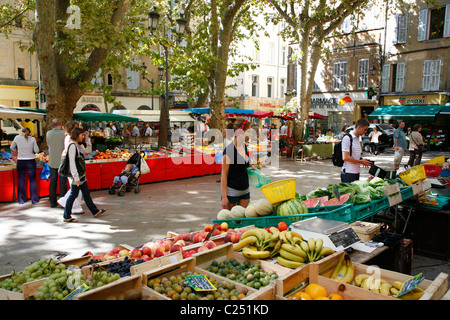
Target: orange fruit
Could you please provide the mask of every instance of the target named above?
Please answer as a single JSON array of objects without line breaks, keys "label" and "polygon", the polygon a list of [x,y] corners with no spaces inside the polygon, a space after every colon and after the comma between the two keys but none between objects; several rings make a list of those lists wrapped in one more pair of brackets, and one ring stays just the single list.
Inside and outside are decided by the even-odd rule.
[{"label": "orange fruit", "polygon": [[302,291],[300,292],[295,293],[292,297],[289,298],[289,300],[312,300],[310,296],[306,293]]},{"label": "orange fruit", "polygon": [[344,300],[342,296],[336,293],[334,293],[328,296],[329,301],[330,300]]},{"label": "orange fruit", "polygon": [[313,300],[331,300],[326,297],[320,296],[318,296],[320,297],[317,297]]},{"label": "orange fruit", "polygon": [[306,293],[314,300],[318,297],[328,297],[328,294],[326,288],[318,284],[312,283],[310,283],[305,289],[305,293]]}]

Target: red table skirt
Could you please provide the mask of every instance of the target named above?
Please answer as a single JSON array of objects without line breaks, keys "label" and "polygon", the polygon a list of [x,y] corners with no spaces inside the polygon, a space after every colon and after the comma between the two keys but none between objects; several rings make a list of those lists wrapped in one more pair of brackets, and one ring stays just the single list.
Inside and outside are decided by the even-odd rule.
[{"label": "red table skirt", "polygon": [[[154,182],[165,181],[212,174],[216,174],[221,172],[221,164],[216,164],[214,155],[195,153],[195,154],[178,157],[168,158],[157,158],[145,160],[150,168],[150,173],[141,176],[139,183],[142,184]],[[125,167],[127,161],[118,161],[116,162],[92,163],[86,163],[86,177],[88,184],[90,190],[109,189],[113,184],[113,180]],[[0,202],[5,202],[14,201],[17,197],[17,170],[0,171]],[[50,179],[44,180],[39,177],[43,168],[37,168],[36,176],[38,193],[39,197],[44,197],[49,195],[49,187]],[[26,184],[25,188],[27,198],[30,199],[28,175],[26,175]],[[59,194],[59,183],[58,181],[57,194]]]}]

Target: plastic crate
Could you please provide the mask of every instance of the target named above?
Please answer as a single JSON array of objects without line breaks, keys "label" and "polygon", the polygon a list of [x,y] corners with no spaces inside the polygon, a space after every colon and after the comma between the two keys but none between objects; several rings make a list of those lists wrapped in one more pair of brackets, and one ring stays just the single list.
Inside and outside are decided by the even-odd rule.
[{"label": "plastic crate", "polygon": [[445,156],[442,156],[438,157],[431,159],[427,161],[427,164],[434,165],[439,165],[437,164],[443,165],[441,164],[445,163]]},{"label": "plastic crate", "polygon": [[309,213],[305,214],[279,216],[275,215],[271,215],[267,216],[250,218],[230,219],[217,219],[213,220],[213,223],[218,223],[227,222],[229,228],[239,228],[252,225],[259,228],[263,228],[273,226],[277,226],[279,222],[285,222],[288,226],[294,222],[314,217],[345,222],[352,222],[353,214],[353,204],[344,204],[339,206],[321,207],[309,208]]},{"label": "plastic crate", "polygon": [[290,179],[285,179],[277,181],[272,182],[262,187],[261,186],[261,190],[267,199],[273,204],[274,204],[295,198],[296,185],[295,184],[295,179],[289,178]]},{"label": "plastic crate", "polygon": [[441,171],[443,166],[442,165],[424,164],[424,168],[426,177],[436,177],[440,176]]},{"label": "plastic crate", "polygon": [[424,180],[426,179],[425,168],[424,170],[424,165],[418,165],[410,168],[404,171],[399,174],[400,178],[407,184],[410,185],[417,182],[417,181]]},{"label": "plastic crate", "polygon": [[403,202],[404,201],[414,196],[413,189],[410,185],[409,187],[402,187],[401,186],[400,191],[402,198]]},{"label": "plastic crate", "polygon": [[450,169],[442,169],[440,173],[440,176],[443,177],[450,177]]},{"label": "plastic crate", "polygon": [[354,210],[352,221],[353,222],[366,219],[376,214],[381,211],[389,208],[390,207],[389,203],[389,199],[387,197],[383,197],[383,198],[376,200],[374,200],[366,204],[360,205],[354,205],[353,212]]}]

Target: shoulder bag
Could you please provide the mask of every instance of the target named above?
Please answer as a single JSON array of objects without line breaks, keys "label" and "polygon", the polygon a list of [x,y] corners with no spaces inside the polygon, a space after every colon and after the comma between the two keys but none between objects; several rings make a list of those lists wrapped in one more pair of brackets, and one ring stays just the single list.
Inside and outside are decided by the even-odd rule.
[{"label": "shoulder bag", "polygon": [[[75,145],[74,143],[70,143],[67,150],[66,155],[62,158],[60,166],[58,170],[59,175],[65,177],[72,177],[70,170],[70,162],[68,156],[68,149],[69,149],[71,145]],[[85,161],[84,157],[80,154],[78,148],[76,151],[75,161],[78,173],[79,173],[80,179],[85,176]]]},{"label": "shoulder bag", "polygon": [[410,137],[413,141],[418,147],[419,152],[422,153],[426,152],[425,146],[422,144],[419,145],[415,140],[414,138],[413,140],[413,134],[411,134]]}]

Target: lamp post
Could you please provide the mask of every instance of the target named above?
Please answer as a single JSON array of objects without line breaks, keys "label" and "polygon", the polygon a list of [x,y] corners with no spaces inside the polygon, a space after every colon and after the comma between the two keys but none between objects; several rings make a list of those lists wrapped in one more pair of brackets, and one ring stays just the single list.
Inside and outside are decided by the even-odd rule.
[{"label": "lamp post", "polygon": [[[152,108],[150,109],[154,110],[154,86],[155,82],[153,78],[150,80],[145,76],[145,72],[143,72],[142,77],[143,80],[145,80],[151,84],[151,88],[152,104]],[[146,71],[147,67],[143,61],[141,68]]]},{"label": "lamp post", "polygon": [[[169,54],[167,45],[163,43],[160,43],[164,50],[164,77],[165,82],[164,101],[165,105],[164,107],[166,115],[167,129],[167,146],[170,146],[171,140],[170,124],[169,105],[169,92],[168,83],[169,79],[168,56]],[[152,11],[148,13],[148,24],[151,34],[157,29],[159,23],[160,15],[154,6]],[[176,19],[176,25],[175,32],[178,37],[177,42],[185,31],[186,21],[183,17],[183,14],[181,14],[180,18]],[[161,73],[160,78],[161,80]],[[157,69],[160,70],[160,68]]]}]

